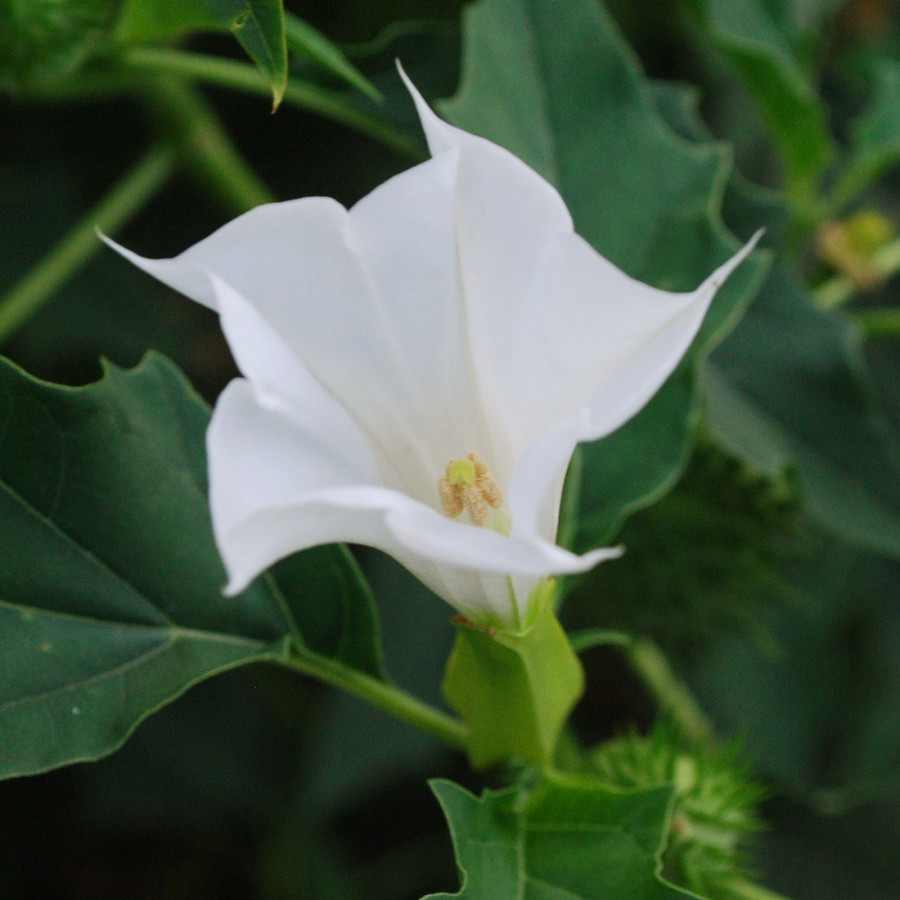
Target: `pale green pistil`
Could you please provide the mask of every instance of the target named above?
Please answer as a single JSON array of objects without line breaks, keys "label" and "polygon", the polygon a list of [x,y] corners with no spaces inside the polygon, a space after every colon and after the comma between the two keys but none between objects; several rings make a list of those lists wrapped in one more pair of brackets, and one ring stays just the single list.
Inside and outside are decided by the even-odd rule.
[{"label": "pale green pistil", "polygon": [[446,476],[451,486],[461,488],[468,486],[470,487],[476,484],[477,476],[475,464],[470,458],[453,460],[448,463]]},{"label": "pale green pistil", "polygon": [[491,510],[499,510],[503,503],[503,497],[498,484],[482,459],[476,453],[471,453],[464,459],[454,459],[447,463],[445,476],[440,479],[438,486],[441,504],[444,514],[450,518],[456,518],[466,510],[473,524],[481,526],[493,524],[497,516],[490,516]]}]

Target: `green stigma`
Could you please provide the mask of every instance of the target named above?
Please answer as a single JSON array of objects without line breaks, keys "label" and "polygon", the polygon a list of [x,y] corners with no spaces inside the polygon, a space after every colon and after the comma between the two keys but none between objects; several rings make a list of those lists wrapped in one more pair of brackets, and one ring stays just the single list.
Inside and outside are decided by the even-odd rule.
[{"label": "green stigma", "polygon": [[447,464],[447,479],[451,485],[459,487],[468,486],[474,486],[477,479],[476,467],[473,461],[469,459],[456,459]]}]

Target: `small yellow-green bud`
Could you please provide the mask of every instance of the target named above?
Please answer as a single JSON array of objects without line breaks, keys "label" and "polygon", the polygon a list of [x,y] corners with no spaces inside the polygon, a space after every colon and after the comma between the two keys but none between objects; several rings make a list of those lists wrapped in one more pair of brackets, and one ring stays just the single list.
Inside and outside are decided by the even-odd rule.
[{"label": "small yellow-green bud", "polygon": [[847,219],[845,223],[849,243],[853,250],[868,259],[894,236],[894,228],[890,220],[881,213],[873,209],[865,209],[857,212]]}]

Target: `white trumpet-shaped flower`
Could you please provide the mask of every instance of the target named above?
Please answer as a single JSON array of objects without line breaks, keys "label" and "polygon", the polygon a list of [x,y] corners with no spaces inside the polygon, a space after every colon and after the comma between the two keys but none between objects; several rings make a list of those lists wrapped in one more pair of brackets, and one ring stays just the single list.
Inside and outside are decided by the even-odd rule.
[{"label": "white trumpet-shaped flower", "polygon": [[395,557],[434,591],[475,621],[519,625],[532,589],[549,574],[579,572],[619,553],[611,548],[576,556],[554,544],[564,475],[576,443],[604,437],[634,415],[662,385],[691,342],[718,287],[749,251],[749,244],[690,294],[667,293],[637,282],[609,263],[574,232],[570,215],[556,190],[510,152],[439,120],[409,83],[433,158],[387,181],[348,210],[332,199],[315,197],[257,207],[171,260],[150,260],[117,248],[143,270],[217,312],[241,373],[218,399],[208,433],[211,507],[216,539],[229,575],[228,593],[238,592],[270,564],[297,550],[339,540],[373,546]]}]

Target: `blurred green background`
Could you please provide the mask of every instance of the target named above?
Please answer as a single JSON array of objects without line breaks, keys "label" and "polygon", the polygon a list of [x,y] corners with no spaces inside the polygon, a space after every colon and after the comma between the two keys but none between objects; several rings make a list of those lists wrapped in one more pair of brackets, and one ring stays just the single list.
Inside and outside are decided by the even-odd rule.
[{"label": "blurred green background", "polygon": [[[457,886],[450,839],[425,779],[442,775],[477,788],[464,760],[352,699],[270,668],[254,667],[208,681],[140,726],[123,750],[106,760],[0,785],[0,897],[7,898],[329,898],[403,899]],[[754,627],[736,627],[733,609],[700,611],[701,626],[718,634],[698,642],[689,612],[663,590],[638,622],[676,653],[725,734],[742,734],[773,794],[764,811],[772,829],[760,839],[758,863],[769,885],[798,900],[887,900],[900,886],[900,630],[897,564],[845,549],[804,526],[802,545],[773,560],[754,560],[737,588]],[[0,95],[0,295],[12,287],[137,162],[161,126],[151,99],[130,95],[81,101],[10,92]],[[132,367],[151,346],[172,357],[210,402],[235,371],[213,315],[163,288],[103,249],[5,342],[1,352],[38,377],[74,386],[98,378],[100,357]],[[273,116],[268,100],[216,88],[202,91],[252,168],[277,199],[324,194],[349,204],[414,160],[341,124],[286,104]],[[414,136],[414,117],[392,67],[397,55],[429,99],[452,95],[458,80],[461,2],[318,1],[286,4],[340,45],[386,95],[385,115]],[[740,170],[762,185],[777,186],[779,167],[750,99],[682,2],[633,4],[618,0],[608,4],[652,79],[688,81],[700,87],[705,120],[715,135],[732,143]],[[434,702],[451,637],[447,609],[397,566],[373,552],[360,557],[378,587],[390,671],[399,682]],[[900,18],[893,3],[858,0],[843,5],[816,57],[829,124],[839,136],[862,106],[865,64],[900,51]],[[173,256],[235,214],[186,169],[170,181],[117,237],[146,256]],[[585,655],[590,690],[577,712],[576,725],[593,742],[652,719],[652,702],[615,650],[604,648]],[[720,474],[714,453],[702,450],[670,506],[635,518],[628,541],[659,557],[659,537],[680,516],[679,501],[707,511]],[[870,341],[864,346],[879,394],[896,427],[900,420],[896,341]],[[863,200],[900,222],[900,172],[879,182]],[[240,47],[223,36],[192,37],[186,46],[241,59]],[[609,616],[616,603],[644,574],[630,570],[608,575]],[[890,306],[897,279],[867,296],[861,305]],[[812,17],[842,4],[808,1],[790,7]],[[759,500],[752,487],[734,501],[736,509]],[[569,615],[576,625],[582,613],[576,597]],[[700,524],[691,539],[708,540]]]}]

